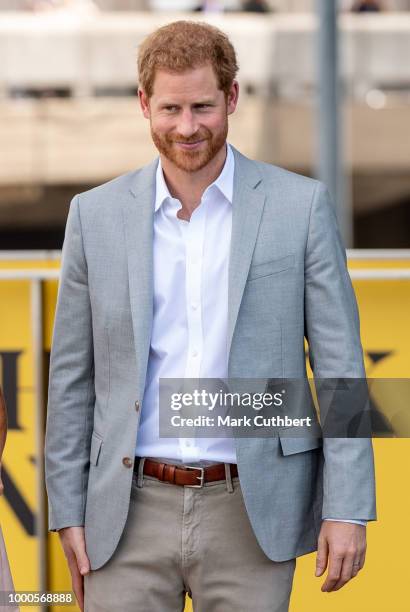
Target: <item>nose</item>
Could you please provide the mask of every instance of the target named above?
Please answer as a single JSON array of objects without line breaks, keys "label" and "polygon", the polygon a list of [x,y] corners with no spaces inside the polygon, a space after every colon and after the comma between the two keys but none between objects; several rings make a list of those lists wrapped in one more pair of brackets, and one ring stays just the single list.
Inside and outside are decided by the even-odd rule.
[{"label": "nose", "polygon": [[196,120],[194,114],[191,109],[184,109],[179,118],[177,129],[178,133],[184,138],[188,138],[195,134],[198,130],[198,125]]}]

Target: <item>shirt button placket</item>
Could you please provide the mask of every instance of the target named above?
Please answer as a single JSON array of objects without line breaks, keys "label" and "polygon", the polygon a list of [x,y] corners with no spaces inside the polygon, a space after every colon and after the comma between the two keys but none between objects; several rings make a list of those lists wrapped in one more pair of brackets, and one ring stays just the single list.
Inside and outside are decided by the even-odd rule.
[{"label": "shirt button placket", "polygon": [[[198,378],[200,374],[203,341],[202,326],[201,298],[202,284],[202,260],[205,224],[205,218],[203,204],[201,204],[192,215],[189,225],[186,229],[186,308],[188,328],[188,345],[187,364],[185,374],[185,378]],[[199,456],[199,450],[195,440],[184,439],[179,441],[183,461],[196,460]]]}]

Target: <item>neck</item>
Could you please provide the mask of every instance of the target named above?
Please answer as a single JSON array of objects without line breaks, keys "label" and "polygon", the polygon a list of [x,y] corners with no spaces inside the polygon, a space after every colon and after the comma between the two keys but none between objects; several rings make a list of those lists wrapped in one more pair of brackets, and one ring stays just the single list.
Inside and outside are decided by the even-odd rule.
[{"label": "neck", "polygon": [[183,210],[190,216],[195,209],[199,204],[203,194],[207,187],[214,182],[221,172],[225,162],[227,153],[227,145],[225,144],[211,161],[203,168],[195,172],[189,172],[182,170],[176,166],[168,159],[161,155],[161,162],[165,180],[172,196],[176,198],[181,202]]}]

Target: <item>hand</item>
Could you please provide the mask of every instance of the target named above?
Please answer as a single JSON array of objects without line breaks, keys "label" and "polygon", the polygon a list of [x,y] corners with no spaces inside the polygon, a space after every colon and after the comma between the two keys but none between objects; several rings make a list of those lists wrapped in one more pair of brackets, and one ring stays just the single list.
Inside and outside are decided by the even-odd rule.
[{"label": "hand", "polygon": [[0,496],[2,495],[4,491],[4,487],[1,476],[1,461],[0,464]]},{"label": "hand", "polygon": [[323,592],[337,591],[342,587],[362,569],[364,565],[366,549],[366,527],[358,524],[330,521],[323,521],[319,536],[315,576],[322,576],[328,564],[328,574],[326,579],[321,588]]},{"label": "hand", "polygon": [[90,572],[90,563],[86,553],[84,531],[84,527],[74,526],[76,527],[66,527],[58,531],[71,574],[73,590],[77,599],[81,612],[84,610],[84,595],[83,576]]}]

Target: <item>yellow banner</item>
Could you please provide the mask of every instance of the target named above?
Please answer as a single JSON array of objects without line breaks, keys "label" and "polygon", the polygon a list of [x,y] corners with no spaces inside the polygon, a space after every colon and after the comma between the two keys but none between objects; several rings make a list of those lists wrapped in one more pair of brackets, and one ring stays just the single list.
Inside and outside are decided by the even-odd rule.
[{"label": "yellow banner", "polygon": [[[44,459],[36,446],[35,422],[35,369],[33,343],[31,282],[27,277],[15,280],[1,278],[1,271],[12,270],[21,275],[31,270],[46,271],[59,268],[59,254],[30,253],[25,258],[0,255],[0,380],[5,392],[9,417],[9,433],[3,460],[4,496],[0,497],[0,518],[15,585],[16,591],[31,591],[40,589],[39,546],[36,525],[46,517],[38,517],[38,501],[36,497],[36,481],[39,464]],[[389,609],[399,612],[406,610],[410,532],[407,525],[410,514],[410,478],[410,439],[375,439],[374,444],[376,465],[378,522],[369,524],[366,566],[360,575],[337,593],[321,594],[320,587],[325,578],[314,578],[315,553],[298,558],[291,603],[291,612],[384,612]],[[372,378],[410,378],[410,279],[385,280],[377,279],[354,280],[361,320],[361,335],[365,354],[367,375]],[[48,534],[47,549],[47,587],[49,591],[66,591],[71,589],[69,573],[57,534]],[[45,280],[42,284],[44,372],[47,372],[57,288],[57,280]],[[399,259],[392,252],[388,258],[350,258],[349,267],[352,272],[377,269],[394,270],[410,268],[410,254]],[[52,606],[54,612],[74,612],[79,609],[75,606]],[[384,398],[375,398],[379,408],[383,411]],[[193,610],[188,599],[186,610]]]}]

